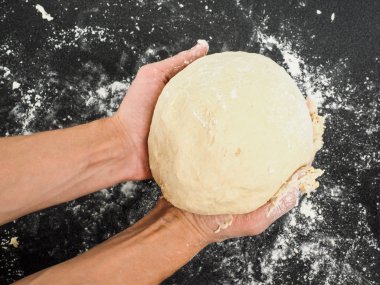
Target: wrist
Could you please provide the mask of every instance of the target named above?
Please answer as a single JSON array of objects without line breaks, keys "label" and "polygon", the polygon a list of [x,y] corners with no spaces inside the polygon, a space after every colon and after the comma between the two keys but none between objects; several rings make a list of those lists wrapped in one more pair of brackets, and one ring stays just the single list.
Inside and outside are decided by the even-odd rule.
[{"label": "wrist", "polygon": [[194,231],[198,233],[206,242],[207,244],[211,244],[216,242],[220,242],[232,237],[225,233],[225,229],[228,228],[233,221],[233,215],[202,215],[194,214],[189,212],[183,211],[184,215],[187,219],[193,225]]},{"label": "wrist", "polygon": [[163,208],[162,217],[165,220],[173,220],[174,216],[177,223],[175,232],[180,236],[185,234],[187,240],[192,242],[190,243],[196,244],[203,248],[213,242],[213,238],[209,233],[207,229],[207,225],[202,222],[201,219],[198,219],[197,215],[190,213],[175,207],[171,204],[165,199],[160,199],[158,207]]},{"label": "wrist", "polygon": [[114,140],[117,147],[119,149],[120,157],[119,157],[123,164],[120,170],[121,181],[130,180],[140,180],[146,177],[141,177],[141,173],[145,173],[149,166],[140,159],[141,155],[138,148],[136,147],[136,143],[133,141],[128,133],[117,115],[104,119],[107,130],[108,128],[111,132],[110,139]]},{"label": "wrist", "polygon": [[[102,245],[97,249],[108,247],[110,256],[113,260],[122,265],[122,268],[114,268],[115,272],[123,272],[127,273],[124,277],[120,276],[121,280],[129,280],[124,284],[158,284],[171,275],[188,262],[205,247],[209,244],[201,232],[199,232],[191,220],[180,210],[174,207],[163,199],[160,199],[154,209],[142,219],[132,226],[109,240]],[[127,272],[136,268],[135,272],[141,272],[141,266],[149,268],[149,275],[140,273],[131,275]],[[106,263],[110,259],[104,258]]]}]

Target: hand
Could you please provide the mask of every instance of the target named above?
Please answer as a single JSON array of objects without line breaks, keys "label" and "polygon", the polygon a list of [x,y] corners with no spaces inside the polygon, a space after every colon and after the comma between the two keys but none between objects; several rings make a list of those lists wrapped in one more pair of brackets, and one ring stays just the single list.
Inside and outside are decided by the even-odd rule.
[{"label": "hand", "polygon": [[189,64],[199,58],[207,54],[208,50],[208,44],[201,42],[189,50],[184,51],[172,57],[162,61],[143,66],[138,72],[117,112],[112,118],[123,139],[127,144],[131,152],[136,156],[134,160],[136,169],[134,176],[129,179],[139,180],[151,178],[151,172],[149,167],[148,148],[147,142],[154,109],[158,98],[166,83],[175,75]]},{"label": "hand", "polygon": [[[151,121],[156,103],[161,92],[170,79],[192,62],[197,59],[206,55],[209,47],[205,44],[199,43],[191,49],[180,53],[175,56],[162,61],[146,65],[139,70],[135,79],[132,83],[119,109],[112,119],[124,141],[129,144],[129,150],[136,156],[134,160],[136,165],[136,169],[133,179],[146,179],[151,177],[151,172],[149,166],[148,147],[147,143]],[[231,219],[231,215],[205,216],[190,213],[177,209],[174,211],[179,211],[192,226],[193,230],[197,232],[211,242],[242,236],[256,235],[262,232],[276,220],[295,206],[298,201],[299,191],[297,190],[288,193],[275,207],[269,202],[258,209],[248,214],[232,216],[232,225],[217,232],[220,225]],[[166,203],[168,207],[173,207],[166,200],[162,199],[156,207],[160,207]]]},{"label": "hand", "polygon": [[[195,235],[199,235],[209,243],[222,241],[231,238],[246,236],[252,236],[260,234],[267,229],[270,225],[297,205],[298,203],[300,193],[298,189],[291,189],[279,200],[274,204],[270,201],[261,207],[250,213],[238,215],[200,215],[194,214],[178,209],[183,215],[185,219],[191,226],[190,228]],[[231,225],[224,229],[219,228],[221,224],[228,223],[232,219]],[[170,204],[165,200],[158,203],[165,203]]]}]

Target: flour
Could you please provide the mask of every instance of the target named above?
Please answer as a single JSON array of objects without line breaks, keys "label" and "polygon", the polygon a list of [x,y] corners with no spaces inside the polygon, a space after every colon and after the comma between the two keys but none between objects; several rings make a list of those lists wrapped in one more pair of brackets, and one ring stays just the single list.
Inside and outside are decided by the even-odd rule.
[{"label": "flour", "polygon": [[[265,282],[255,282],[251,284],[273,284],[284,273],[282,265],[288,260],[292,262],[302,262],[307,273],[297,281],[307,284],[313,280],[324,280],[325,284],[337,284],[355,272],[354,275],[359,283],[366,278],[358,272],[361,270],[352,271],[351,267],[345,264],[351,257],[348,252],[343,264],[336,255],[341,243],[352,243],[352,249],[356,250],[354,244],[358,242],[372,246],[374,251],[380,252],[373,236],[366,225],[364,209],[360,204],[358,210],[357,217],[362,228],[358,228],[363,232],[357,236],[357,240],[349,240],[343,239],[338,236],[320,236],[316,231],[321,228],[329,227],[328,221],[329,217],[324,215],[323,206],[319,205],[322,199],[330,199],[337,202],[337,208],[342,202],[345,207],[345,189],[338,185],[331,187],[322,185],[318,191],[318,198],[315,193],[309,198],[303,200],[298,208],[292,210],[286,218],[281,234],[276,239],[271,250],[262,257],[261,264],[261,271],[265,278]],[[339,110],[346,110],[352,113],[361,114],[361,110],[355,109],[346,98],[345,94],[339,93],[336,89],[336,78],[332,76],[333,72],[326,70],[323,66],[311,67],[307,65],[294,48],[294,44],[286,39],[279,40],[274,37],[259,31],[258,38],[262,45],[262,49],[266,48],[270,50],[274,47],[279,48],[287,66],[287,71],[296,81],[299,87],[306,96],[313,98],[324,112]],[[379,152],[361,153],[354,163],[361,169],[370,169],[379,159]],[[369,136],[378,131],[380,125],[375,123],[370,125],[365,131]],[[367,90],[375,90],[374,83],[366,77]],[[338,70],[345,68],[345,61],[343,60],[334,67]],[[347,84],[344,92],[355,92],[354,86]],[[310,238],[303,242],[301,237],[306,235]],[[335,20],[335,14],[331,14],[331,21]],[[351,253],[353,256],[358,255],[356,251]],[[379,106],[375,102],[373,106]],[[367,267],[368,261],[364,261]],[[325,275],[325,271],[330,273]]]},{"label": "flour", "polygon": [[0,66],[0,70],[3,71],[3,75],[2,76],[3,78],[7,78],[11,73],[11,70],[8,68],[4,66]]},{"label": "flour", "polygon": [[61,30],[56,32],[54,36],[48,38],[49,42],[55,50],[59,50],[66,47],[79,47],[90,37],[92,42],[106,43],[105,42],[111,43],[115,41],[115,37],[109,31],[107,28],[92,26],[81,27],[75,26],[74,28],[66,30]]},{"label": "flour", "polygon": [[[331,81],[317,66],[315,71],[308,70],[308,68],[304,61],[291,47],[291,42],[282,42],[278,40],[273,36],[269,36],[259,31],[257,34],[258,39],[262,44],[262,50],[266,48],[271,49],[275,46],[280,49],[288,68],[287,70],[292,77],[296,80],[300,89],[304,92],[306,96],[312,99],[317,103],[318,107],[321,107],[324,102],[326,97],[334,97],[334,92],[332,86],[330,89],[322,88],[320,87],[327,87],[331,86]],[[323,95],[321,94],[323,89]]]},{"label": "flour", "polygon": [[54,19],[50,14],[45,11],[44,7],[40,6],[42,5],[37,4],[35,7],[37,11],[41,13],[42,19],[46,19],[48,21],[52,21]]},{"label": "flour", "polygon": [[299,208],[300,213],[304,215],[306,218],[315,219],[317,215],[316,211],[313,208],[312,204],[307,201],[304,201],[301,205],[300,210]]},{"label": "flour", "polygon": [[[323,114],[329,115],[328,123],[330,146],[321,150],[321,156],[333,165],[350,165],[354,171],[348,170],[347,175],[351,184],[337,180],[334,172],[325,174],[320,189],[309,198],[305,199],[280,222],[268,229],[264,234],[252,239],[253,248],[247,249],[252,240],[238,239],[215,245],[203,255],[183,273],[190,279],[203,271],[223,269],[228,284],[252,284],[256,285],[291,284],[374,284],[379,263],[375,258],[380,255],[380,250],[367,219],[371,215],[361,203],[352,198],[356,191],[365,191],[360,184],[367,181],[356,179],[380,163],[380,153],[377,147],[371,148],[356,140],[356,136],[364,136],[366,140],[376,142],[379,130],[378,111],[380,107],[378,82],[369,77],[363,77],[363,82],[342,81],[350,71],[348,60],[343,51],[340,59],[333,62],[326,61],[318,67],[308,64],[308,58],[302,56],[303,42],[297,34],[297,27],[290,26],[292,19],[283,19],[275,36],[268,28],[268,21],[274,19],[263,12],[262,19],[256,20],[252,32],[253,43],[261,47],[261,52],[278,50],[284,60],[285,68],[296,81],[303,94],[317,100]],[[79,115],[66,106],[61,107],[66,113],[42,113],[46,118],[53,117],[51,128],[63,128],[70,124],[86,121],[90,117],[109,116],[115,112],[131,82],[133,74],[126,73],[119,77],[108,78],[105,70],[92,63],[88,66],[95,73],[77,75],[82,80],[59,78],[50,65],[40,69],[49,72],[32,81],[21,75],[15,64],[9,65],[6,61],[21,58],[24,52],[18,41],[10,36],[0,44],[0,53],[4,56],[0,72],[0,80],[9,90],[10,99],[18,101],[12,111],[5,114],[13,118],[11,122],[15,126],[4,132],[5,135],[25,134],[35,132],[38,126],[46,126],[45,118],[39,115],[43,108],[51,108],[49,104],[65,95],[83,98],[84,104]],[[200,9],[213,18],[205,18],[204,22],[194,23],[183,16],[191,2],[175,3],[171,6],[170,1],[160,0],[151,6],[161,12],[173,9],[185,34],[182,38],[171,38],[169,43],[147,45],[144,41],[145,54],[141,49],[141,40],[134,38],[141,32],[150,35],[153,42],[163,34],[164,29],[170,30],[168,22],[147,22],[147,17],[135,18],[126,26],[113,29],[107,25],[81,25],[64,27],[45,24],[47,31],[46,56],[50,57],[61,52],[84,51],[89,54],[104,44],[111,48],[115,46],[130,52],[129,56],[137,58],[137,67],[160,58],[159,54],[170,55],[186,44],[193,37],[215,38],[211,43],[214,52],[227,46],[232,50],[245,49],[247,42],[238,42],[246,38],[230,33],[234,45],[229,45],[227,39],[216,34],[209,34],[208,26],[226,22],[217,20],[217,8],[212,1],[200,4]],[[80,222],[70,241],[81,241],[75,250],[83,252],[96,244],[94,236],[99,235],[99,224],[107,213],[119,227],[115,229],[107,225],[102,228],[106,233],[103,238],[140,219],[156,202],[152,190],[152,185],[129,183],[93,194],[92,198],[84,198],[77,202],[73,201],[64,209]],[[0,240],[1,255],[9,257],[1,272],[13,272],[13,276],[25,276],[18,259],[12,253],[20,250],[8,245],[11,239],[20,233],[3,230]],[[310,15],[316,21],[326,20],[327,28],[340,24],[341,18],[338,10],[318,9],[314,6]],[[257,15],[257,11],[247,7],[247,1],[234,0],[235,8],[248,25]],[[142,197],[127,215],[128,222],[121,222],[125,215],[118,215],[121,203],[130,203],[143,192]],[[303,13],[307,7],[313,5],[311,1],[299,0],[291,7]],[[341,145],[350,147],[351,153],[347,155],[336,151]],[[2,21],[13,16],[14,10],[5,11],[0,17]],[[29,225],[40,225],[32,219],[40,219],[39,214],[30,215]],[[135,3],[126,2],[121,5],[147,5],[146,1],[140,0]],[[309,37],[318,43],[316,32],[310,29]],[[188,23],[198,31],[196,35],[185,28]],[[295,267],[298,271],[291,276],[296,280],[285,279]],[[366,107],[361,98],[371,98],[371,103]],[[12,91],[13,81],[23,84]],[[73,7],[74,11],[81,13],[85,8]],[[53,256],[60,252],[51,250],[48,255]],[[358,93],[359,83],[366,87]],[[44,59],[35,57],[36,65]],[[380,58],[375,56],[374,61],[380,64]],[[70,217],[63,221],[71,225]],[[206,267],[208,258],[213,262]],[[21,246],[25,246],[26,240],[22,240]],[[375,205],[379,210],[380,206],[376,201]],[[104,12],[104,17],[112,15]],[[334,213],[340,217],[330,217]],[[86,63],[81,69],[88,68]],[[26,226],[25,232],[31,230]],[[30,10],[35,13],[34,6]],[[337,119],[338,115],[345,119]],[[221,16],[228,18],[228,14]]]},{"label": "flour", "polygon": [[21,85],[19,82],[15,81],[12,83],[12,90],[18,89]]},{"label": "flour", "polygon": [[137,187],[136,183],[132,182],[133,181],[129,181],[125,183],[124,183],[120,189],[120,191],[124,194],[127,199],[131,199],[135,197],[136,193]]},{"label": "flour", "polygon": [[112,116],[119,106],[120,103],[125,94],[128,89],[130,84],[129,81],[123,82],[116,81],[107,85],[99,87],[95,92],[92,91],[88,94],[86,102],[86,106],[96,107],[100,112],[104,113],[108,116]]}]

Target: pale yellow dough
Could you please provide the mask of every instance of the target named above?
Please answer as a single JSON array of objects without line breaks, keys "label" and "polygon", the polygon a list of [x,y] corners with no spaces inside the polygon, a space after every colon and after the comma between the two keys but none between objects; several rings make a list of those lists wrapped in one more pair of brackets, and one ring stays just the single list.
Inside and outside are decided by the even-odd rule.
[{"label": "pale yellow dough", "polygon": [[204,57],[191,64],[167,83],[158,101],[154,114],[149,137],[149,156],[152,173],[167,200],[181,209],[200,214],[240,214],[253,211],[270,200],[278,198],[288,187],[299,187],[302,191],[309,192],[318,186],[315,180],[322,172],[311,167],[311,163],[317,150],[322,146],[323,118],[318,115],[314,105],[306,102],[296,84],[284,69],[267,57],[256,54],[240,52],[225,52]]}]

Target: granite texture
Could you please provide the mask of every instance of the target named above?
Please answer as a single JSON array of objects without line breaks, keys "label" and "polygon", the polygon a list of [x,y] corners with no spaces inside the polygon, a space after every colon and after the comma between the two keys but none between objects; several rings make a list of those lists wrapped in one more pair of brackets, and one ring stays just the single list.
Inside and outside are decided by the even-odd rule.
[{"label": "granite texture", "polygon": [[[143,64],[160,60],[190,47],[199,39],[209,40],[210,53],[239,50],[262,53],[284,66],[297,82],[303,93],[317,99],[322,113],[328,115],[324,149],[317,155],[315,165],[325,170],[319,190],[311,197],[303,200],[298,207],[258,237],[241,238],[209,246],[163,284],[380,284],[380,151],[379,147],[380,77],[380,1],[310,1],[306,0],[270,1],[227,0],[186,1],[164,0],[143,1],[122,0],[67,1],[0,0],[0,136],[10,136],[68,127],[110,115],[115,111],[136,72]],[[31,214],[0,227],[0,284],[8,284],[27,275],[80,254],[137,221],[152,208],[159,195],[159,190],[153,181],[125,183],[64,204]],[[49,22],[35,9],[36,4],[41,4],[54,19]],[[18,237],[19,244],[17,248],[9,244],[12,237]]]}]

